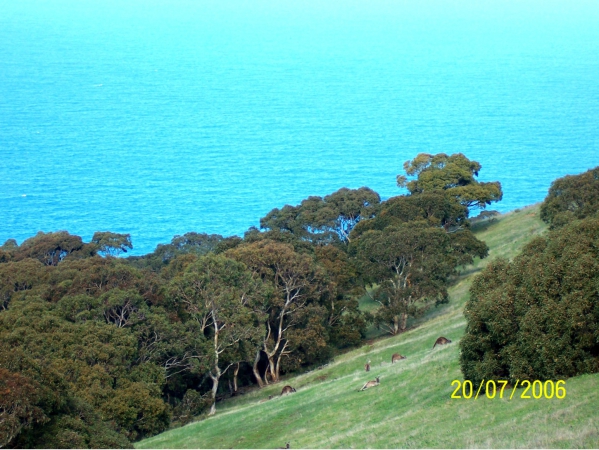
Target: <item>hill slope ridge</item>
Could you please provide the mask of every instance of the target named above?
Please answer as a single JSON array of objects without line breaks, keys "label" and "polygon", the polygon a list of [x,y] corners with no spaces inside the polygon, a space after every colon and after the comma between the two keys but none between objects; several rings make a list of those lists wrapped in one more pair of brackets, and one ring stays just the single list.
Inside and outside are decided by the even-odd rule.
[{"label": "hill slope ridge", "polygon": [[[432,311],[417,327],[398,336],[385,338],[338,356],[324,368],[300,375],[220,404],[216,416],[175,429],[137,443],[136,448],[277,448],[290,441],[291,448],[335,448],[474,447],[599,447],[599,413],[596,407],[599,402],[599,374],[576,377],[566,381],[566,399],[520,399],[518,390],[514,399],[504,398],[452,399],[452,381],[463,379],[459,366],[459,340],[464,332],[466,322],[462,312],[473,277],[491,260],[497,257],[513,258],[528,241],[547,229],[538,216],[538,204],[507,214],[492,222],[477,224],[474,228],[478,238],[487,242],[491,256],[465,268],[450,290],[450,303]],[[365,382],[380,375],[380,385],[359,393]],[[285,383],[294,386],[298,392],[284,397],[277,396]],[[439,335],[453,340],[451,344],[431,348]],[[391,355],[397,352],[408,358],[391,365]],[[364,364],[371,359],[371,372],[364,372]],[[272,400],[264,401],[270,395],[276,395]]]}]

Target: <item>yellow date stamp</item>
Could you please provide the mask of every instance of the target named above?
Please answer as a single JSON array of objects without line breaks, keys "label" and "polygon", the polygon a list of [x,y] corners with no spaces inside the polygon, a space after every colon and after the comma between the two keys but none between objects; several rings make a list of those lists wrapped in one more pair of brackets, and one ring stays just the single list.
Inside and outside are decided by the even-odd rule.
[{"label": "yellow date stamp", "polygon": [[484,387],[483,395],[490,399],[503,398],[509,394],[509,400],[513,398],[517,388],[520,387],[524,389],[520,394],[520,399],[539,399],[543,398],[548,399],[562,399],[566,398],[566,383],[563,379],[555,382],[551,380],[544,381],[536,380],[532,381],[526,380],[521,381],[517,380],[515,385],[511,386],[507,380],[483,380],[476,391],[473,384],[470,380],[453,380],[451,384],[455,389],[451,395],[451,399],[478,399]]}]

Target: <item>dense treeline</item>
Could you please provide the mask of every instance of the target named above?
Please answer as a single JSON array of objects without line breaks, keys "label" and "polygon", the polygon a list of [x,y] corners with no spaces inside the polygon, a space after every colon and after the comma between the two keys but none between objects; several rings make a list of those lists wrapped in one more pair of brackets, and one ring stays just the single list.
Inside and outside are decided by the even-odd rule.
[{"label": "dense treeline", "polygon": [[[129,235],[98,231],[88,243],[66,232],[41,233],[19,244],[9,239],[0,250],[0,447],[128,447],[132,441],[161,432],[173,424],[182,424],[203,413],[215,414],[219,398],[240,394],[245,386],[261,386],[279,381],[283,374],[326,362],[339,349],[360,344],[370,322],[394,335],[406,329],[409,318],[418,316],[432,306],[447,301],[447,285],[458,266],[487,255],[487,247],[469,231],[469,207],[481,208],[502,198],[500,183],[480,183],[475,180],[481,165],[460,154],[419,155],[404,165],[406,176],[398,176],[398,185],[408,188],[409,194],[382,201],[377,193],[367,188],[343,189],[324,197],[310,197],[297,205],[275,209],[260,220],[260,229],[252,228],[241,238],[190,232],[142,257],[117,258],[133,248]],[[360,311],[358,299],[366,293],[381,305],[373,317]]]},{"label": "dense treeline", "polygon": [[541,206],[541,218],[550,225],[551,230],[546,236],[537,238],[530,242],[512,262],[500,259],[491,263],[474,281],[470,291],[471,297],[465,308],[465,314],[468,321],[466,334],[461,342],[461,366],[465,378],[478,382],[484,379],[535,380],[554,380],[579,374],[599,372],[599,167],[580,175],[561,178],[553,182],[547,197]]}]

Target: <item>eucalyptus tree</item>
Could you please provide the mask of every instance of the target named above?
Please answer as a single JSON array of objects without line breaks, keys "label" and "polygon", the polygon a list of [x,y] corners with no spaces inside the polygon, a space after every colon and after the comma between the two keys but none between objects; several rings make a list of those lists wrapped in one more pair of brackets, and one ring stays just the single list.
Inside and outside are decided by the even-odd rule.
[{"label": "eucalyptus tree", "polygon": [[91,243],[96,245],[98,249],[98,252],[111,256],[117,256],[130,250],[134,248],[133,247],[130,234],[124,234],[114,233],[109,231],[103,232],[98,231],[94,233]]},{"label": "eucalyptus tree", "polygon": [[280,209],[275,208],[260,220],[260,228],[267,230],[275,230],[293,234],[300,238],[316,244],[325,244],[338,243],[347,244],[351,241],[350,234],[357,223],[366,218],[372,218],[380,201],[380,196],[374,191],[366,187],[355,189],[342,188],[326,197],[312,196],[302,201],[300,205],[296,206],[287,205]]},{"label": "eucalyptus tree", "polygon": [[376,216],[362,221],[356,225],[351,234],[353,240],[357,239],[360,235],[369,230],[383,230],[389,226],[394,226],[413,221],[425,221],[430,227],[441,227],[453,231],[464,228],[468,215],[468,208],[460,203],[457,198],[444,191],[433,191],[412,195],[403,195],[390,198],[380,204]]},{"label": "eucalyptus tree", "polygon": [[[500,182],[480,182],[476,179],[482,167],[480,163],[470,160],[461,153],[449,155],[442,153],[434,155],[422,153],[412,160],[405,162],[403,167],[407,175],[397,175],[397,183],[399,187],[407,188],[411,195],[437,191],[445,191],[459,200],[462,205],[468,208],[475,207],[483,209],[490,204],[501,200],[503,195]],[[409,181],[408,177],[416,177]]]},{"label": "eucalyptus tree", "polygon": [[[294,349],[293,342],[288,335],[304,321],[304,314],[311,303],[318,302],[322,293],[327,288],[321,268],[316,264],[311,256],[295,252],[291,245],[267,240],[263,240],[240,246],[225,253],[229,256],[245,263],[255,276],[272,287],[272,294],[263,297],[259,309],[265,316],[261,347],[257,352],[254,364],[254,376],[261,387],[269,378],[273,381],[279,381],[282,358],[290,355]],[[268,361],[267,375],[263,380],[258,371],[258,363],[260,359],[260,350],[265,354]]]},{"label": "eucalyptus tree", "polygon": [[93,256],[95,247],[88,244],[83,243],[81,237],[69,234],[67,231],[62,231],[46,233],[40,231],[33,237],[26,239],[14,252],[15,259],[35,258],[44,264],[50,266],[55,266],[68,256],[74,254],[79,253],[84,256]]},{"label": "eucalyptus tree", "polygon": [[[228,370],[239,362],[248,358],[248,353],[253,354],[262,334],[262,317],[255,306],[260,300],[263,294],[263,287],[261,281],[254,278],[244,264],[221,255],[208,254],[187,266],[184,272],[172,280],[170,290],[172,298],[181,306],[186,320],[193,323],[198,333],[205,338],[204,354],[195,354],[196,358],[204,358],[208,369],[207,374],[212,381],[212,404],[209,415],[216,413],[216,397],[220,379]],[[241,351],[248,342],[256,342],[255,346],[251,346],[245,351]]]},{"label": "eucalyptus tree", "polygon": [[599,217],[592,216],[579,220],[575,220],[530,241],[512,261],[501,259],[492,262],[474,279],[470,291],[470,297],[463,310],[467,321],[465,334],[460,343],[460,365],[465,378],[477,384],[486,379],[529,380],[557,380],[585,373],[599,373],[599,309],[598,305],[599,269]]},{"label": "eucalyptus tree", "polygon": [[10,302],[13,298],[21,293],[34,291],[39,292],[47,289],[47,285],[51,268],[44,266],[41,262],[36,259],[27,258],[20,261],[0,264],[0,311],[8,309]]},{"label": "eucalyptus tree", "polygon": [[44,410],[37,405],[41,396],[39,383],[18,373],[14,373],[0,367],[0,448],[7,446],[24,429],[30,428],[37,424],[42,424],[51,420],[44,414]]},{"label": "eucalyptus tree", "polygon": [[[442,228],[428,226],[427,222],[409,222],[395,227],[391,226],[382,231],[374,230],[368,231],[361,236],[357,244],[357,257],[362,264],[364,274],[372,281],[380,284],[374,299],[381,305],[375,316],[376,322],[390,333],[395,334],[405,330],[409,316],[416,316],[424,312],[434,304],[446,301],[449,277],[458,265],[471,261],[473,256],[485,257],[488,250],[486,246],[471,235],[476,241],[468,246],[463,241],[469,238],[456,240]],[[454,242],[459,242],[459,248],[454,248]]]}]

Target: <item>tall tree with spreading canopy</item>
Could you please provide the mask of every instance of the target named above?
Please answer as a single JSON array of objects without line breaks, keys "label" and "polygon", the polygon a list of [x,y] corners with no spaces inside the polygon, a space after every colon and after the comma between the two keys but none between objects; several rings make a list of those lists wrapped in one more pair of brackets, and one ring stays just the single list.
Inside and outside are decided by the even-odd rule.
[{"label": "tall tree with spreading canopy", "polygon": [[[240,361],[250,358],[248,353],[253,354],[262,335],[262,319],[254,306],[263,294],[262,283],[254,278],[244,264],[220,255],[209,254],[188,266],[183,274],[172,281],[171,292],[175,300],[180,303],[189,319],[194,322],[199,333],[207,338],[205,347],[209,376],[212,381],[212,404],[209,415],[216,413],[216,397],[220,379],[229,369]],[[245,346],[246,352],[238,351],[249,342],[256,342],[255,347]]]},{"label": "tall tree with spreading canopy", "polygon": [[93,254],[93,251],[88,244],[84,244],[81,237],[69,234],[67,231],[62,231],[46,233],[39,231],[37,235],[24,241],[15,252],[15,259],[34,258],[46,265],[55,266],[63,260],[67,256],[78,252],[82,252],[87,248],[89,255]]},{"label": "tall tree with spreading canopy", "polygon": [[[261,348],[268,360],[268,374],[272,381],[278,381],[280,376],[281,360],[292,353],[293,347],[288,335],[303,319],[303,314],[308,306],[319,298],[322,292],[326,288],[322,272],[309,255],[296,253],[291,245],[267,240],[263,240],[247,245],[243,245],[227,252],[226,255],[245,263],[255,275],[273,287],[273,294],[264,297],[259,309],[266,314],[265,326],[266,330],[262,339]],[[254,376],[261,387],[265,382],[257,370],[260,355],[258,350],[254,364]]]},{"label": "tall tree with spreading canopy", "polygon": [[426,221],[427,225],[433,227],[443,226],[446,230],[460,228],[465,224],[468,216],[468,209],[454,197],[442,191],[432,191],[415,195],[403,195],[390,198],[382,203],[378,209],[376,216],[370,219],[362,220],[353,230],[351,236],[353,240],[357,239],[360,235],[369,230],[383,230],[389,226],[394,226],[413,221]]},{"label": "tall tree with spreading canopy", "polygon": [[104,232],[95,232],[92,238],[91,243],[96,245],[99,250],[97,251],[106,255],[115,256],[125,253],[129,250],[133,249],[133,247],[130,234],[121,234],[108,231]]},{"label": "tall tree with spreading canopy", "polygon": [[300,238],[315,243],[321,244],[340,243],[347,244],[351,241],[350,234],[352,230],[360,220],[372,217],[377,206],[380,202],[380,195],[365,186],[358,189],[342,188],[335,192],[324,197],[312,196],[304,200],[297,206],[286,205],[281,209],[275,208],[259,221],[262,229],[293,233]]},{"label": "tall tree with spreading canopy", "polygon": [[382,231],[375,230],[364,233],[358,242],[357,255],[363,266],[364,273],[373,282],[380,283],[375,298],[381,305],[375,316],[375,321],[393,335],[405,330],[409,316],[416,316],[427,310],[433,303],[446,301],[448,280],[458,264],[471,261],[473,255],[484,257],[488,250],[484,244],[458,252],[452,247],[452,237],[441,228],[428,227],[426,222],[410,222],[396,227],[389,227]]},{"label": "tall tree with spreading canopy", "polygon": [[[470,160],[461,153],[449,155],[442,153],[434,155],[422,153],[410,161],[406,161],[403,165],[406,175],[397,175],[397,186],[407,189],[412,195],[436,191],[444,191],[448,194],[458,199],[461,204],[468,208],[477,207],[483,210],[487,205],[502,200],[502,191],[500,182],[480,182],[476,179],[482,167],[480,163]],[[416,178],[411,180],[407,177]]]}]

